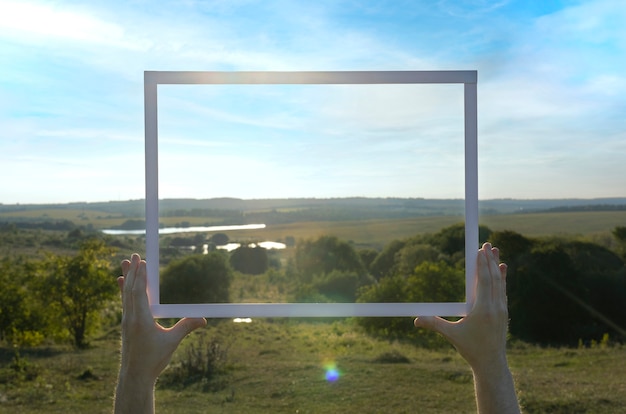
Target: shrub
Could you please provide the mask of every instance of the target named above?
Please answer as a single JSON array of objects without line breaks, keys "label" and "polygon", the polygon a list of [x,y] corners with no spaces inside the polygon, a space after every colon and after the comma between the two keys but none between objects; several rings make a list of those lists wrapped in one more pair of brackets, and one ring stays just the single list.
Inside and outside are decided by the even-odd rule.
[{"label": "shrub", "polygon": [[167,387],[185,387],[200,383],[203,391],[215,391],[223,389],[227,383],[225,376],[230,345],[226,345],[218,339],[213,338],[207,340],[205,335],[198,335],[199,339],[196,341],[191,341],[177,360],[170,364],[170,366],[161,377],[160,383]]},{"label": "shrub", "polygon": [[225,255],[219,252],[211,252],[206,255],[191,255],[171,262],[161,274],[160,289],[161,303],[224,303],[229,301],[229,290],[232,277],[232,272],[226,260]]},{"label": "shrub", "polygon": [[348,272],[355,272],[359,274],[365,273],[365,269],[358,255],[354,249],[349,243],[340,240],[334,236],[323,236],[314,241],[309,240],[298,243],[296,250],[296,265],[300,278],[304,282],[311,282],[316,275],[325,275],[333,271]]},{"label": "shrub", "polygon": [[242,245],[231,253],[230,259],[230,263],[233,269],[243,273],[256,275],[263,274],[268,268],[269,263],[267,249],[258,246],[252,247]]},{"label": "shrub", "polygon": [[[408,277],[398,275],[383,277],[378,283],[362,288],[358,294],[357,301],[368,303],[421,302],[450,302],[461,301],[464,296],[464,276],[462,270],[453,267],[442,261],[437,263],[425,262],[415,268],[412,275]],[[411,318],[356,318],[357,323],[364,328],[367,333],[392,339],[405,338],[419,339],[423,345],[438,345],[439,342],[433,334],[420,333],[413,325]]]}]

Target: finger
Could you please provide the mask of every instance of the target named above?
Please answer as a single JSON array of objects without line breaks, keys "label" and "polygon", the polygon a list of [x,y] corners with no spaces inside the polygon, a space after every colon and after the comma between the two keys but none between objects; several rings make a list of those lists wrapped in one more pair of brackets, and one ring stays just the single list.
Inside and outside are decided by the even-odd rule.
[{"label": "finger", "polygon": [[137,269],[134,280],[134,285],[131,291],[133,302],[134,311],[140,316],[148,316],[152,319],[146,290],[147,286],[147,277],[146,262],[141,259],[137,265]]},{"label": "finger", "polygon": [[170,330],[173,336],[177,343],[181,341],[190,333],[196,329],[203,327],[207,324],[206,319],[202,318],[183,318],[176,323]]},{"label": "finger", "polygon": [[448,339],[450,339],[449,332],[450,327],[452,323],[440,317],[436,316],[425,316],[421,317],[417,317],[414,321],[414,326],[421,328],[429,329],[433,331],[437,332],[441,334]]},{"label": "finger", "polygon": [[[127,266],[129,266],[124,274],[125,276],[125,293],[130,295],[133,289],[136,277],[138,267],[141,260],[139,255],[135,253],[131,257],[131,259]],[[126,261],[122,262],[124,271],[124,265]]]},{"label": "finger", "polygon": [[126,259],[121,262],[122,274],[124,276],[128,273],[130,266],[131,262],[130,261]]},{"label": "finger", "polygon": [[501,281],[501,285],[500,289],[501,289],[500,295],[501,301],[502,301],[505,308],[507,308],[507,302],[506,279],[508,267],[505,263],[500,263],[499,266]]},{"label": "finger", "polygon": [[476,298],[472,310],[478,308],[487,306],[491,298],[491,287],[492,289],[491,276],[489,270],[489,266],[485,251],[482,247],[478,252],[477,257],[476,284]]},{"label": "finger", "polygon": [[500,258],[500,252],[498,248],[496,247],[492,247],[492,252],[496,260],[499,262]]},{"label": "finger", "polygon": [[120,290],[120,294],[123,294],[124,282],[124,276],[119,276],[117,279],[117,283]]},{"label": "finger", "polygon": [[486,255],[488,262],[488,266],[491,282],[491,299],[496,302],[501,300],[502,294],[502,277],[498,259],[499,251],[495,248],[491,248],[486,250]]},{"label": "finger", "polygon": [[487,254],[489,261],[489,265],[491,274],[495,277],[500,278],[499,262],[499,249],[493,247],[487,250]]}]

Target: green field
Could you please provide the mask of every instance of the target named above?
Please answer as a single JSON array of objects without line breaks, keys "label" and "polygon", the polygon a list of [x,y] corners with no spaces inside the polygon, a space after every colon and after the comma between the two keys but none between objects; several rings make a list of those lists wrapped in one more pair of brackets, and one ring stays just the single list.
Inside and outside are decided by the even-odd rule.
[{"label": "green field", "polygon": [[[380,219],[345,221],[312,221],[270,225],[265,230],[242,231],[230,232],[233,237],[280,239],[290,235],[300,238],[310,238],[325,234],[333,234],[343,239],[368,244],[374,240],[379,243],[425,233],[434,233],[444,227],[463,221],[463,216],[423,216],[395,219]],[[568,235],[580,235],[584,236],[609,232],[616,226],[626,225],[626,211],[586,211],[584,212],[554,212],[482,215],[479,219],[481,224],[488,226],[493,230],[513,230],[527,236]],[[73,209],[41,209],[15,212],[0,212],[0,221],[26,219],[68,220],[78,225],[89,225],[96,229],[103,229],[118,226],[129,218],[101,211]],[[173,226],[178,223],[185,222],[192,226],[209,224],[216,222],[218,218],[180,216],[160,219],[165,226]]]},{"label": "green field", "polygon": [[[249,324],[218,321],[192,335],[177,352],[157,391],[157,413],[410,413],[463,413],[475,411],[471,373],[467,365],[448,344],[438,341],[439,346],[427,349],[412,344],[375,339],[361,332],[351,320],[255,319]],[[106,326],[84,351],[54,344],[18,351],[6,345],[0,347],[0,413],[110,413],[119,359],[119,326]],[[509,356],[520,399],[527,413],[613,413],[626,411],[626,347],[609,341],[578,348],[539,347],[516,341],[510,343]],[[434,216],[394,219],[379,219],[352,221],[314,221],[271,225],[262,230],[227,232],[231,240],[283,240],[287,237],[309,239],[330,233],[359,247],[381,247],[392,240],[438,231],[442,228],[463,221],[461,216]],[[494,230],[513,230],[530,237],[567,236],[608,242],[612,229],[626,224],[626,211],[570,212],[484,215],[480,222]],[[170,380],[189,352],[190,345],[217,339],[226,356],[223,368],[214,380],[184,385]],[[129,218],[105,212],[65,209],[42,209],[0,214],[0,221],[28,219],[65,220],[99,229],[118,225]],[[68,232],[30,230],[17,234],[18,239],[4,235],[4,254],[40,253],[50,248],[41,242],[47,237],[63,241]],[[273,300],[279,293],[239,278],[232,289],[239,290],[252,287]],[[324,364],[334,361],[341,374],[336,382],[327,382],[324,377]],[[168,225],[186,221],[193,225],[206,223],[207,217],[168,217]],[[141,237],[118,236],[122,245],[132,238],[134,248],[141,244]],[[26,241],[27,247],[10,243],[14,240]]]},{"label": "green field", "polygon": [[[463,360],[448,346],[435,350],[420,349],[410,344],[394,343],[373,339],[358,332],[347,321],[323,322],[254,320],[249,324],[236,324],[226,321],[193,334],[177,352],[169,371],[175,370],[177,362],[185,357],[187,346],[201,337],[218,338],[227,351],[225,370],[217,379],[218,390],[202,391],[206,384],[199,383],[186,386],[165,386],[168,370],[157,390],[157,413],[410,413],[467,413],[475,411],[471,372]],[[77,351],[54,347],[21,352],[27,368],[21,379],[10,381],[16,374],[9,366],[13,355],[11,349],[2,349],[2,368],[0,372],[0,413],[109,413],[118,365],[118,329],[113,329],[92,344],[91,350]],[[600,346],[584,349],[540,348],[514,342],[509,352],[510,364],[516,380],[518,393],[527,413],[620,413],[626,406],[626,375],[623,366],[626,350],[620,346]],[[335,383],[324,379],[324,363],[334,361],[341,374]]]}]

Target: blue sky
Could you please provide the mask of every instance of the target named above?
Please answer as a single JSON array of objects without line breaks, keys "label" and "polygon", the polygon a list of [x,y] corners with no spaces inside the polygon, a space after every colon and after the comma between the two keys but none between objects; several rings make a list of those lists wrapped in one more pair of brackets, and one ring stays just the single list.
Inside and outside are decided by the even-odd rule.
[{"label": "blue sky", "polygon": [[[139,199],[144,197],[143,70],[478,70],[479,156],[479,198],[585,198],[626,196],[626,8],[621,0],[575,1],[323,1],[58,1],[0,0],[0,202],[6,204]],[[260,87],[254,88],[160,87],[160,189],[162,197],[314,197],[361,196],[462,197],[462,116],[460,87],[446,85],[398,88]]]}]

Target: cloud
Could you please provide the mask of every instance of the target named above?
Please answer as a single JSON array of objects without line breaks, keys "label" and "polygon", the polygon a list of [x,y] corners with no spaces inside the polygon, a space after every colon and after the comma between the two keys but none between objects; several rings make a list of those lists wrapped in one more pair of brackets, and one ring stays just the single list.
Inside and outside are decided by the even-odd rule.
[{"label": "cloud", "polygon": [[53,4],[35,3],[22,1],[2,0],[0,4],[0,32],[6,37],[19,37],[21,42],[47,43],[55,39],[94,46],[101,45],[115,46],[121,48],[132,48],[137,45],[127,41],[124,28],[117,24],[103,20],[83,10],[72,8],[63,7]]},{"label": "cloud", "polygon": [[[156,8],[148,2],[101,2],[83,3],[0,0],[0,118],[3,128],[0,144],[0,169],[5,175],[15,171],[25,176],[54,177],[65,161],[69,179],[77,183],[81,168],[91,167],[106,170],[114,164],[143,161],[142,75],[144,70],[374,70],[479,69],[479,130],[481,173],[490,177],[480,188],[492,197],[577,195],[581,193],[614,195],[626,187],[623,159],[626,104],[626,25],[626,10],[619,0],[595,0],[561,6],[489,0],[443,1],[426,5],[420,2],[250,1],[163,1]],[[460,117],[437,118],[438,109],[450,104],[445,95],[428,94],[425,107],[408,92],[385,90],[377,93],[365,92],[354,103],[354,96],[300,96],[285,105],[289,109],[275,112],[267,104],[253,115],[229,105],[209,106],[184,96],[174,103],[171,134],[162,139],[191,145],[206,145],[189,133],[197,123],[184,124],[186,119],[209,119],[250,129],[273,129],[277,137],[318,134],[333,143],[329,145],[308,141],[276,147],[259,142],[241,147],[306,176],[309,160],[318,157],[328,169],[342,160],[358,157],[350,166],[367,176],[367,159],[403,153],[393,167],[399,172],[416,159],[411,150],[446,162],[438,147],[419,146],[409,138],[417,128],[425,131],[432,142],[455,132]],[[102,180],[95,183],[102,189],[113,187]],[[227,151],[229,145],[203,148]],[[112,154],[123,154],[126,158],[117,162]],[[576,182],[591,183],[587,191]],[[26,154],[43,158],[18,158]],[[613,172],[611,178],[597,178]]]}]

